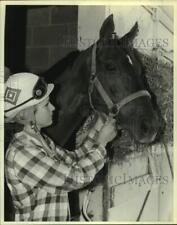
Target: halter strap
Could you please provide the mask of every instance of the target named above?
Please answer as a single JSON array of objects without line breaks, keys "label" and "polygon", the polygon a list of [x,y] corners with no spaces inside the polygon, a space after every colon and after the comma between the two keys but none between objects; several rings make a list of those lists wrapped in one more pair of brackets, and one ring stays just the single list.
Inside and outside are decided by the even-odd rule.
[{"label": "halter strap", "polygon": [[113,103],[113,102],[109,96],[106,92],[96,75],[96,50],[97,46],[96,43],[95,43],[92,48],[92,52],[91,67],[91,75],[90,80],[88,93],[89,95],[90,106],[95,110],[95,109],[92,102],[91,93],[92,95],[94,84],[97,89],[100,95],[104,101],[108,108],[110,113],[114,115],[114,116],[118,114],[119,113],[121,108],[130,102],[136,99],[137,98],[146,96],[147,97],[151,98],[151,97],[150,93],[146,90],[141,90],[133,93],[129,95],[117,103]]},{"label": "halter strap", "polygon": [[99,93],[106,104],[109,110],[110,110],[112,109],[114,105],[111,99],[108,95],[100,82],[97,77],[95,77],[94,82],[95,85]]},{"label": "halter strap", "polygon": [[95,77],[94,83],[97,88],[98,91],[102,98],[106,104],[110,112],[116,115],[119,113],[121,108],[130,102],[136,99],[137,98],[141,97],[146,96],[151,98],[151,96],[147,90],[141,90],[133,93],[129,95],[116,104],[114,104],[104,89],[102,85],[98,79],[96,78]]},{"label": "halter strap", "polygon": [[141,97],[146,96],[150,98],[151,98],[151,97],[150,93],[146,90],[141,90],[136,92],[132,94],[130,94],[130,95],[126,97],[118,103],[117,102],[116,107],[118,111],[119,112],[121,108],[130,102],[136,99],[137,98]]},{"label": "halter strap", "polygon": [[96,51],[97,45],[95,42],[92,48],[92,54],[91,69],[91,74],[92,76],[96,76]]}]

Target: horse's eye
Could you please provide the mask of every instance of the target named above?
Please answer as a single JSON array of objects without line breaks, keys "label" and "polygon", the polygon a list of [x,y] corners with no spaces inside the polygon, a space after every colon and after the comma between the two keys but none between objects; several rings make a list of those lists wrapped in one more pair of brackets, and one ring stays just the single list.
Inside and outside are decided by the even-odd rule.
[{"label": "horse's eye", "polygon": [[108,62],[105,64],[106,70],[112,71],[115,71],[116,69],[116,65],[112,62]]}]

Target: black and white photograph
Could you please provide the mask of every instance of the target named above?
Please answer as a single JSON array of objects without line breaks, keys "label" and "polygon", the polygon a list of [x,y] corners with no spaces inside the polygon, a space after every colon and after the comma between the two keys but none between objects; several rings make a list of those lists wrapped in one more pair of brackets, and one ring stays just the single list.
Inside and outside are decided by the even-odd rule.
[{"label": "black and white photograph", "polygon": [[50,4],[50,1],[34,2],[9,1],[1,3],[1,8],[4,13],[3,42],[3,73],[1,69],[1,84],[4,90],[1,94],[3,121],[1,132],[2,150],[2,183],[1,218],[2,222],[24,222],[28,223],[36,221],[43,223],[50,222],[76,222],[80,223],[113,222],[125,222],[134,223],[139,222],[156,223],[161,222],[170,223],[174,222],[174,124],[174,80],[174,4],[163,4],[140,4],[124,4],[104,2],[100,4],[77,4],[73,2],[67,4],[58,2]]}]

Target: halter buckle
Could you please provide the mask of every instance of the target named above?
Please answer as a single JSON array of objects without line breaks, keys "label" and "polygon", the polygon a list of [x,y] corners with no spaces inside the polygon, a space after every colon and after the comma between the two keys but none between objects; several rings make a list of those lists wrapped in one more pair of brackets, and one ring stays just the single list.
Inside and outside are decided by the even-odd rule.
[{"label": "halter buckle", "polygon": [[115,117],[119,112],[119,108],[118,105],[114,104],[114,105],[111,110],[111,115],[112,113]]}]

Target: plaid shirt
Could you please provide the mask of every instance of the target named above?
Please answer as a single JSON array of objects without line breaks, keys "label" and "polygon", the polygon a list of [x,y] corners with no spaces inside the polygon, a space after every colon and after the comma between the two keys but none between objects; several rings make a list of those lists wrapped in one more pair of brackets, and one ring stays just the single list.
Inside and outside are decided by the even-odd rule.
[{"label": "plaid shirt", "polygon": [[35,136],[24,131],[15,134],[14,138],[9,147],[6,155],[5,170],[7,183],[12,195],[15,212],[15,221],[66,221],[68,217],[68,192],[85,186],[91,182],[96,174],[104,165],[106,158],[106,152],[104,147],[100,145],[94,145],[96,136],[98,135],[98,131],[96,129],[92,129],[87,138],[82,146],[73,152],[68,151],[60,147],[56,146],[52,140],[46,136],[49,146],[50,144],[51,154],[47,153],[40,140]]}]

